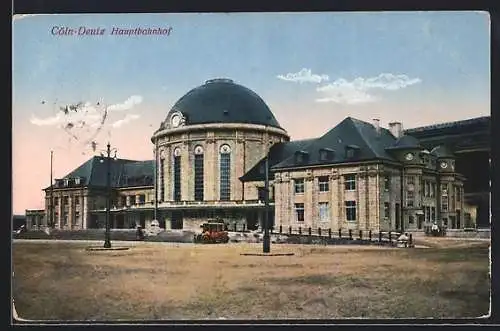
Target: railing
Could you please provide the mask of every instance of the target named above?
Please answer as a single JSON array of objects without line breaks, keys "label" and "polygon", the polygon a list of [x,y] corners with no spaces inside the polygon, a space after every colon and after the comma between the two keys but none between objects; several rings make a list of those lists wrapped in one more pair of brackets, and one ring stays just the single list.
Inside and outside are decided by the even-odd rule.
[{"label": "railing", "polygon": [[[326,228],[298,227],[294,228],[290,226],[286,227],[281,225],[270,229],[270,235],[282,235],[292,237],[301,237],[306,238],[308,237],[322,240],[335,239],[371,243],[382,243],[389,244],[393,246],[397,244],[401,233],[396,231],[376,231],[368,230],[338,229]],[[228,225],[228,230],[235,232],[250,232],[244,223],[242,224],[234,223]],[[408,236],[408,246],[410,247],[414,246],[414,241],[411,232]]]}]

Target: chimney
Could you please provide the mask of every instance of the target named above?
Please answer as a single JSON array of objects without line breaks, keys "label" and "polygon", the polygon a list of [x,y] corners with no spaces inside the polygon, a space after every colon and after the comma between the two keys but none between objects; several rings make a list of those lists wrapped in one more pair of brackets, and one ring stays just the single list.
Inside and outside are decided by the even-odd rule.
[{"label": "chimney", "polygon": [[403,131],[401,122],[392,122],[390,123],[389,124],[389,129],[390,131],[394,137],[399,138],[402,136]]},{"label": "chimney", "polygon": [[375,118],[371,121],[373,121],[373,125],[375,128],[377,133],[379,134],[380,132],[380,120],[377,118]]}]

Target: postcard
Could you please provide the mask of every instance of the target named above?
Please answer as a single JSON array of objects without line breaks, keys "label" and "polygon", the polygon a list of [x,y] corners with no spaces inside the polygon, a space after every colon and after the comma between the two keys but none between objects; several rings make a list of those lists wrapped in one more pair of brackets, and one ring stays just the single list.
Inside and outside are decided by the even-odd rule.
[{"label": "postcard", "polygon": [[12,312],[16,323],[194,322],[224,321],[290,323],[297,320],[420,319],[484,318],[490,315],[490,19],[487,12],[309,12],[13,15],[13,127]]}]

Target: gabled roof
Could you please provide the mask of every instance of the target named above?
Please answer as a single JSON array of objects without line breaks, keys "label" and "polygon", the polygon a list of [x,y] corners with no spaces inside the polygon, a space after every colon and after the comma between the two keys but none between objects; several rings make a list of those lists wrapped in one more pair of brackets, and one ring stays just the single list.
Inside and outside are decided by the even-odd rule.
[{"label": "gabled roof", "polygon": [[[382,128],[376,129],[372,124],[350,117],[348,117],[321,137],[315,140],[304,149],[310,156],[303,162],[298,164],[293,154],[272,167],[273,169],[328,164],[334,164],[348,162],[356,162],[377,159],[384,159],[392,161],[396,161],[385,149],[394,144],[396,140],[389,130]],[[330,149],[334,151],[333,158],[326,161],[320,160],[320,149]],[[358,150],[354,157],[347,159],[345,151],[350,147]]]},{"label": "gabled roof", "polygon": [[[268,164],[269,168],[285,159],[294,154],[298,150],[302,150],[318,138],[313,139],[308,139],[300,140],[278,143],[274,144],[270,149],[268,154],[269,158]],[[265,172],[260,170],[265,166],[265,158],[263,158],[253,167],[245,174],[239,179],[242,181],[254,181],[265,180]],[[270,179],[274,179],[274,174],[269,171],[268,175]]]},{"label": "gabled roof", "polygon": [[[144,161],[140,161],[124,159],[111,159],[110,172],[110,182],[112,187],[121,187],[126,186],[125,178],[138,177],[144,177],[148,176],[153,178],[154,174],[154,161],[150,160]],[[107,183],[107,171],[106,160],[100,157],[94,156],[74,170],[69,173],[60,179],[83,178],[82,186],[101,187],[106,187]]]}]

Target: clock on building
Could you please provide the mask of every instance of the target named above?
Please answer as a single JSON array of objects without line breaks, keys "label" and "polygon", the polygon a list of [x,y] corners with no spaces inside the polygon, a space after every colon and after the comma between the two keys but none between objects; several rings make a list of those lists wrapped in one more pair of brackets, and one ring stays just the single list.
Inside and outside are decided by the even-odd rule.
[{"label": "clock on building", "polygon": [[174,127],[174,128],[179,126],[180,122],[180,115],[176,114],[172,116],[171,121],[172,127]]},{"label": "clock on building", "polygon": [[405,156],[406,160],[410,161],[413,160],[414,156],[413,153],[407,153]]},{"label": "clock on building", "polygon": [[176,128],[184,124],[185,120],[184,116],[179,112],[176,112],[171,115],[170,122],[172,128]]},{"label": "clock on building", "polygon": [[441,168],[443,168],[443,169],[447,168],[448,164],[448,163],[443,161],[443,162],[440,163]]}]

